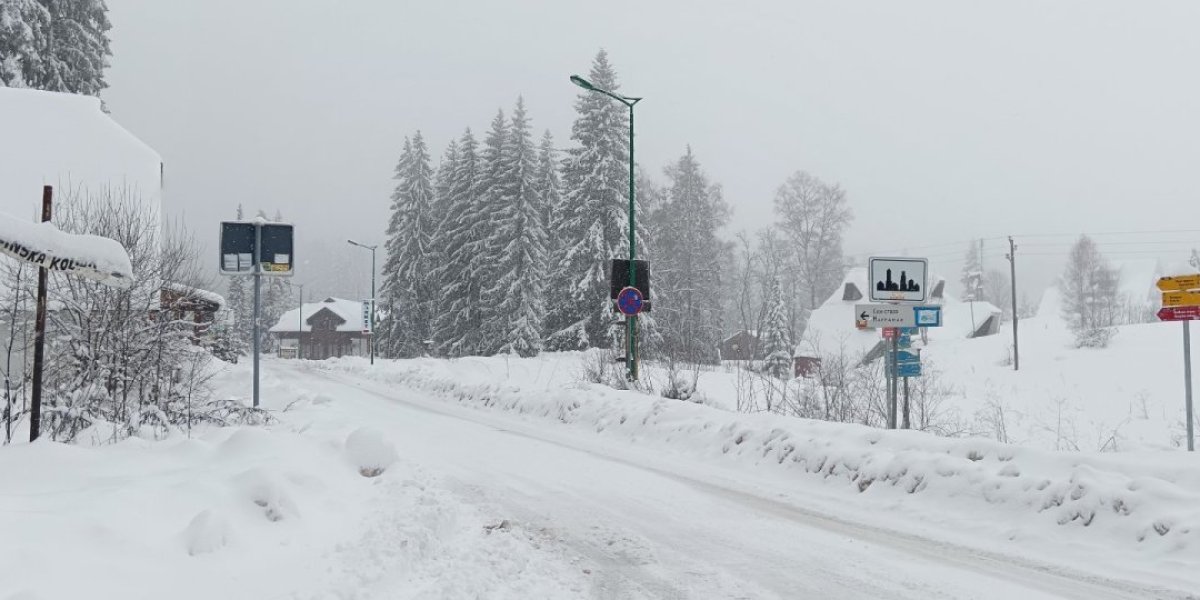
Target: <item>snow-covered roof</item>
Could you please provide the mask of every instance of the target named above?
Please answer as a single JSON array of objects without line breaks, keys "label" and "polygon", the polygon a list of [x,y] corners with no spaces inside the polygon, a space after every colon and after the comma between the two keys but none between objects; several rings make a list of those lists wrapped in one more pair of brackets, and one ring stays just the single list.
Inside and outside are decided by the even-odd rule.
[{"label": "snow-covered roof", "polygon": [[161,205],[161,156],[103,112],[98,97],[0,87],[0,210],[22,219],[32,219],[40,215],[42,185],[55,185],[55,199],[61,199],[64,185],[86,192],[98,192],[107,187],[127,187],[157,211]]},{"label": "snow-covered roof", "polygon": [[304,321],[302,332],[312,332],[312,326],[309,320],[323,309],[327,309],[345,321],[337,326],[336,332],[362,332],[362,301],[333,298],[329,298],[324,301],[315,303],[304,303],[301,308],[293,309],[283,314],[278,322],[269,331],[280,333],[288,332],[292,333],[297,332],[302,317]]},{"label": "snow-covered roof", "polygon": [[163,288],[176,292],[186,297],[194,298],[215,304],[220,308],[226,307],[225,299],[219,294],[206,290],[188,285],[172,282],[165,282]]},{"label": "snow-covered roof", "polygon": [[[848,356],[854,356],[868,352],[878,344],[881,338],[880,332],[874,329],[858,330],[855,325],[855,305],[870,303],[866,296],[856,300],[844,300],[844,293],[847,285],[853,285],[860,291],[867,290],[868,276],[866,267],[849,269],[843,281],[823,304],[811,313],[801,341],[796,350],[797,355],[811,355],[816,351],[823,353],[836,353],[844,350]],[[969,336],[991,316],[1001,318],[1002,310],[987,302],[963,302],[945,293],[941,299],[929,303],[942,305],[942,327],[928,329],[927,336],[932,340],[942,337],[964,338]],[[935,275],[931,275],[929,281],[936,282],[941,279]]]}]

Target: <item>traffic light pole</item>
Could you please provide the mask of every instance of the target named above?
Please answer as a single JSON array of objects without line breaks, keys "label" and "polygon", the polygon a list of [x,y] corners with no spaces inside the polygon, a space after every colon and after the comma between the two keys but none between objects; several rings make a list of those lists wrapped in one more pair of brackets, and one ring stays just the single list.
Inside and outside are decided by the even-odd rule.
[{"label": "traffic light pole", "polygon": [[261,223],[255,223],[255,246],[252,264],[254,281],[253,320],[253,407],[258,408],[260,401],[260,340],[259,327],[261,296],[261,268],[260,264],[261,254],[262,228]]}]

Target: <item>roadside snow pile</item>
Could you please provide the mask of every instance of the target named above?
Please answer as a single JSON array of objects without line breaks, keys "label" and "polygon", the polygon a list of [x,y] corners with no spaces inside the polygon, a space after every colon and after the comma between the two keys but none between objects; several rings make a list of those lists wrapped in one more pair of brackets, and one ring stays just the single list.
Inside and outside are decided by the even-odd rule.
[{"label": "roadside snow pile", "polygon": [[1200,458],[1181,452],[1147,452],[1114,454],[1053,452],[1022,448],[981,439],[947,439],[912,431],[886,431],[859,426],[798,419],[767,414],[746,415],[589,384],[551,386],[509,378],[506,383],[486,383],[486,372],[539,371],[546,365],[533,358],[518,368],[515,359],[499,357],[489,359],[389,361],[371,367],[364,359],[350,358],[316,364],[316,368],[422,391],[468,407],[505,411],[568,424],[673,452],[728,458],[767,467],[797,470],[860,493],[880,494],[903,503],[906,496],[937,497],[969,512],[989,505],[997,515],[1039,525],[1053,524],[1106,533],[1154,552],[1169,554],[1193,549],[1200,535]]},{"label": "roadside snow pile", "polygon": [[[487,529],[505,517],[447,489],[440,479],[397,459],[394,448],[380,432],[369,430],[304,435],[253,428],[212,429],[202,438],[149,442],[135,438],[94,449],[48,442],[0,447],[0,477],[6,484],[0,499],[0,554],[0,598],[52,599],[89,597],[139,599],[176,598],[484,598],[579,597],[588,578],[565,551],[542,533],[513,523],[500,532]],[[358,471],[365,463],[382,469],[376,478],[364,479]]]}]

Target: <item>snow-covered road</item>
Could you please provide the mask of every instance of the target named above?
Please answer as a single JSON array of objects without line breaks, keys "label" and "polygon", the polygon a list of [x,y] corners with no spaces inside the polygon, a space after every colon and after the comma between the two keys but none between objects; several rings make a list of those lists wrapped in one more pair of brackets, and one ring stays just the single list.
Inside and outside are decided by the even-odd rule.
[{"label": "snow-covered road", "polygon": [[1189,598],[1189,592],[1132,582],[1080,570],[1067,560],[1060,564],[970,547],[882,527],[860,506],[839,508],[835,499],[807,496],[758,474],[655,453],[565,428],[561,431],[498,414],[475,411],[427,398],[421,393],[316,370],[304,365],[273,362],[268,367],[280,381],[302,381],[307,392],[334,399],[321,408],[322,418],[298,426],[312,428],[369,425],[384,432],[404,459],[444,476],[452,492],[528,531],[539,531],[585,575],[591,598],[881,598],[1080,599]]}]

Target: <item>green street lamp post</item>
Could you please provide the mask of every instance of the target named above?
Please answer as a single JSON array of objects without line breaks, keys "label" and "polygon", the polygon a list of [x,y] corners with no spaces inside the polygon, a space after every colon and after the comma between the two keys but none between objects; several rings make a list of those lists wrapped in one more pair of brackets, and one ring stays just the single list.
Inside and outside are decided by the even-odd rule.
[{"label": "green street lamp post", "polygon": [[371,251],[371,302],[369,320],[371,332],[368,339],[369,345],[370,364],[373,365],[375,356],[375,324],[376,290],[375,278],[376,266],[376,253],[377,245],[367,245],[359,243],[353,240],[347,240],[349,244]]},{"label": "green street lamp post", "polygon": [[[620,102],[629,108],[629,205],[628,209],[629,225],[629,252],[628,285],[636,288],[635,262],[636,258],[635,199],[634,144],[634,105],[644,98],[623,96],[597,87],[585,79],[577,75],[571,75],[570,82],[586,90],[603,94]],[[638,380],[637,323],[637,315],[628,315],[626,319],[626,331],[627,339],[626,356],[627,374],[630,381]]]}]

